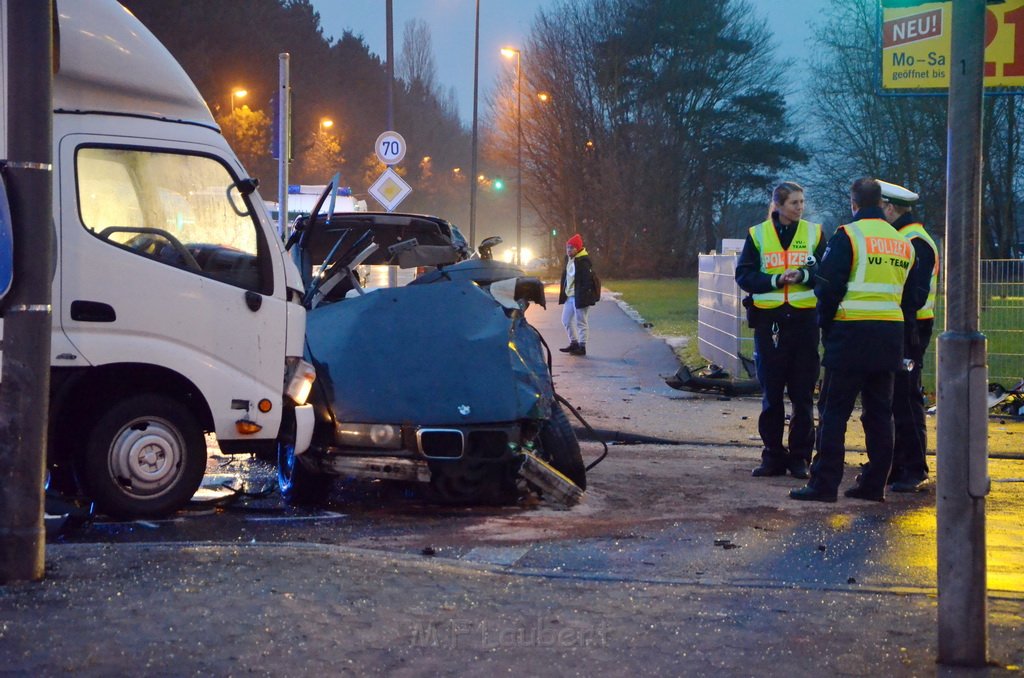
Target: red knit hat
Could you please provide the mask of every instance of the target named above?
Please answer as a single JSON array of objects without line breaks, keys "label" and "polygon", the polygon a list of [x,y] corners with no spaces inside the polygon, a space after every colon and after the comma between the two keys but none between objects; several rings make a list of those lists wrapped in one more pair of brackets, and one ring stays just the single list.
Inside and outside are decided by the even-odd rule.
[{"label": "red knit hat", "polygon": [[566,243],[567,246],[573,246],[577,251],[584,249],[582,237],[577,233],[572,236]]}]

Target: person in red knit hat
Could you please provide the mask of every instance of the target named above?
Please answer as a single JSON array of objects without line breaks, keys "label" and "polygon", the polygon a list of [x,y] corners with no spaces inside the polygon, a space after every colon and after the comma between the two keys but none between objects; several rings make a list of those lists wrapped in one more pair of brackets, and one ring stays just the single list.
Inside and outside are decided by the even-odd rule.
[{"label": "person in red knit hat", "polygon": [[577,356],[585,356],[589,331],[588,316],[591,307],[600,299],[600,285],[593,271],[592,263],[579,234],[575,234],[566,242],[566,261],[562,272],[559,297],[559,304],[563,305],[562,322],[566,329],[570,343],[559,351]]}]

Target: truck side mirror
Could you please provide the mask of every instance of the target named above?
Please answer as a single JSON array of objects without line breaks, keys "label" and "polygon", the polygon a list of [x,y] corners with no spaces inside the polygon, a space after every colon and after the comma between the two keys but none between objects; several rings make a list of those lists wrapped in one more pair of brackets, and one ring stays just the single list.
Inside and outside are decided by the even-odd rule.
[{"label": "truck side mirror", "polygon": [[243,196],[249,196],[255,191],[259,184],[259,180],[255,178],[244,178],[230,184],[226,190],[226,194],[233,211],[240,217],[249,216],[250,212],[246,209],[241,209],[237,206],[232,191],[236,190]]},{"label": "truck side mirror", "polygon": [[0,173],[0,301],[4,298],[9,290],[13,280],[13,237],[12,222],[7,192],[2,173]]}]

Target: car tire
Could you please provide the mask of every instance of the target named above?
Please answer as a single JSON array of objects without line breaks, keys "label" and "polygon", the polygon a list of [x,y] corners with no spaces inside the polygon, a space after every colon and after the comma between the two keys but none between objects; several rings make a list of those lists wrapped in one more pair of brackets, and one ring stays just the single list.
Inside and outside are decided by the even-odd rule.
[{"label": "car tire", "polygon": [[581,489],[586,490],[586,471],[581,452],[579,442],[564,410],[558,402],[552,402],[551,417],[542,425],[538,438],[541,456],[560,472],[567,477]]},{"label": "car tire", "polygon": [[308,468],[295,452],[295,412],[289,409],[285,414],[277,444],[277,473],[279,490],[284,501],[289,504],[308,506],[321,504],[326,500],[331,484],[331,477]]},{"label": "car tire", "polygon": [[147,394],[121,400],[99,418],[88,434],[81,472],[86,491],[103,513],[125,519],[163,517],[184,506],[199,488],[206,470],[207,452],[203,432],[191,411],[178,401],[162,395]]}]

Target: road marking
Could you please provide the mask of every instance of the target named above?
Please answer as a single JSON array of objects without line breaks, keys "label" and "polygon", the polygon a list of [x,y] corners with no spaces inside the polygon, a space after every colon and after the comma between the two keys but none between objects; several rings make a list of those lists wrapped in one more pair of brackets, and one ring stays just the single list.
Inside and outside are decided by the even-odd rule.
[{"label": "road marking", "polygon": [[330,520],[346,518],[348,514],[343,514],[329,511],[321,514],[309,516],[277,516],[255,517],[247,517],[245,522],[274,522],[320,520]]},{"label": "road marking", "polygon": [[529,552],[530,547],[504,547],[480,546],[470,550],[462,559],[466,561],[498,565],[509,566],[513,565],[520,559]]}]

